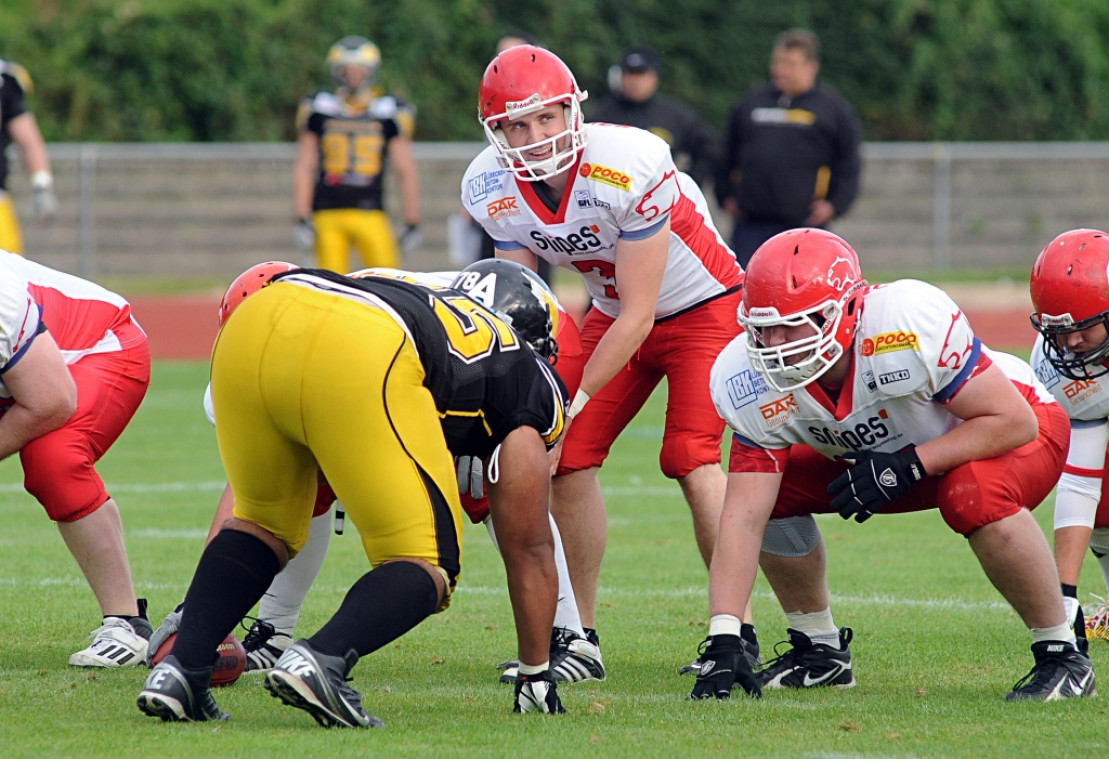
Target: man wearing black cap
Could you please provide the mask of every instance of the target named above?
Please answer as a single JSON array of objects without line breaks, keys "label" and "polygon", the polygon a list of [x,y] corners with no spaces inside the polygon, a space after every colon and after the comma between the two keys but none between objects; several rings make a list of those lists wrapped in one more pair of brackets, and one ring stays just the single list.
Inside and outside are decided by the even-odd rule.
[{"label": "man wearing black cap", "polygon": [[672,155],[677,168],[689,174],[700,185],[712,178],[718,154],[717,136],[689,105],[674,97],[657,93],[659,82],[659,55],[653,48],[646,46],[631,46],[622,51],[619,63],[610,69],[609,84],[613,94],[599,102],[587,115],[589,121],[629,125],[645,129],[664,139],[670,146]]}]

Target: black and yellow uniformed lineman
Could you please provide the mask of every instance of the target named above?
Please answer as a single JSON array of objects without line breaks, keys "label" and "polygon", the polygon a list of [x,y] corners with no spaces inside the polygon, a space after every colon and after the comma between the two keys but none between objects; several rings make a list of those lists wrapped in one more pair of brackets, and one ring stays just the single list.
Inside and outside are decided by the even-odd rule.
[{"label": "black and yellow uniformed lineman", "polygon": [[[350,36],[337,41],[328,52],[327,62],[338,89],[334,92],[320,92],[302,101],[297,112],[297,150],[293,165],[292,196],[296,219],[295,238],[302,251],[315,254],[317,266],[337,272],[350,272],[349,255],[352,246],[358,251],[363,267],[398,267],[400,249],[407,253],[419,245],[420,202],[418,173],[411,152],[415,107],[373,86],[380,63],[378,47],[363,37]],[[385,174],[388,167],[398,180],[405,228],[397,240],[383,203]]]},{"label": "black and yellow uniformed lineman", "polygon": [[361,708],[361,696],[345,680],[357,660],[389,643],[447,604],[460,572],[461,511],[453,455],[488,457],[490,506],[505,562],[522,666],[513,709],[520,711],[562,712],[548,665],[548,647],[558,593],[548,512],[549,466],[547,453],[564,431],[565,389],[549,365],[499,316],[455,289],[423,286],[392,277],[349,278],[320,269],[283,272],[240,304],[225,322],[213,350],[211,384],[220,454],[234,494],[234,515],[206,547],[187,593],[178,635],[169,655],[150,673],[137,702],[143,712],[166,720],[225,719],[207,688],[217,646],[260,598],[276,574],[305,541],[321,469],[357,528],[373,568],[354,584],[336,614],[314,635],[291,646],[265,678],[266,689],[286,703],[306,710],[323,726],[374,727],[382,723]]},{"label": "black and yellow uniformed lineman", "polygon": [[26,70],[17,63],[0,60],[0,249],[20,254],[24,254],[22,236],[7,185],[9,171],[8,146],[14,145],[29,176],[32,188],[31,211],[38,222],[50,221],[56,214],[57,205],[49,156],[34,114],[25,107],[24,94],[32,90],[32,82]]}]

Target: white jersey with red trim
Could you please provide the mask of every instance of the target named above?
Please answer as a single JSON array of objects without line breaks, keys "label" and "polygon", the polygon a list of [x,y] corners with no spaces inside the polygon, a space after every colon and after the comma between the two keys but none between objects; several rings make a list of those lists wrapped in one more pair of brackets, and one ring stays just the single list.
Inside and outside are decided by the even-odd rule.
[{"label": "white jersey with red trim", "polygon": [[655,313],[656,320],[678,313],[739,286],[741,270],[732,252],[714,226],[704,196],[692,179],[675,168],[667,143],[643,129],[605,124],[586,124],[588,142],[578,162],[570,169],[567,186],[557,210],[551,211],[536,192],[536,182],[519,181],[499,165],[495,151],[490,145],[470,164],[461,185],[463,205],[494,239],[497,249],[526,249],[552,264],[580,272],[597,310],[614,319],[619,314],[620,304],[614,276],[617,239],[641,239],[653,235],[668,216],[670,223],[669,254]]},{"label": "white jersey with red trim", "polygon": [[[11,269],[0,265],[0,375],[18,361],[40,331],[40,309],[29,293],[26,281]],[[0,378],[0,397],[8,398],[10,395]]]},{"label": "white jersey with red trim", "polygon": [[942,290],[916,280],[902,280],[872,287],[865,291],[853,348],[853,367],[834,405],[817,382],[790,392],[777,392],[750,366],[744,343],[747,335],[740,335],[718,356],[709,379],[714,405],[742,443],[761,449],[784,449],[793,444],[805,444],[832,459],[850,450],[893,452],[934,439],[961,423],[945,406],[980,364],[996,363],[1031,403],[1055,402],[1024,361],[1008,354],[991,351],[980,344],[961,309]]},{"label": "white jersey with red trim", "polygon": [[1087,421],[1100,421],[1109,417],[1109,375],[1087,380],[1075,380],[1062,376],[1048,360],[1043,351],[1044,337],[1039,334],[1032,350],[1030,362],[1036,375],[1066,411],[1072,420]]},{"label": "white jersey with red trim", "polygon": [[132,316],[129,303],[121,296],[87,280],[55,270],[6,251],[0,254],[0,265],[13,272],[26,282],[26,290],[42,310],[42,319],[62,353],[67,364],[73,364],[86,355],[118,351],[144,342],[147,337]]}]

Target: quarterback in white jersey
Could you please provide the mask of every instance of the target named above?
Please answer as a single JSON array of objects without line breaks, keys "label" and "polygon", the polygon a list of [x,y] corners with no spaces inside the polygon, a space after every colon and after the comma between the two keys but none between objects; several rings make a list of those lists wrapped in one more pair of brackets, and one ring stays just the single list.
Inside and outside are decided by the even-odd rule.
[{"label": "quarterback in white jersey", "polygon": [[[1094,693],[1094,673],[1067,620],[1050,550],[1030,511],[1049,494],[1063,468],[1068,432],[1065,414],[1023,361],[982,347],[961,309],[939,289],[912,279],[868,287],[851,246],[830,232],[807,228],[784,232],[768,240],[754,253],[747,271],[739,320],[746,331],[722,353],[712,371],[712,398],[734,432],[722,526],[710,571],[710,631],[694,698],[727,697],[736,681],[751,694],[766,688],[854,685],[847,627],[837,631],[829,608],[823,544],[812,513],[836,512],[861,524],[875,514],[936,508],[949,526],[967,538],[986,574],[1031,630],[1035,665],[1007,698],[1048,700]],[[739,652],[739,619],[760,564],[788,618],[791,649],[754,675]]]},{"label": "quarterback in white jersey", "polygon": [[1036,373],[1071,418],[1071,439],[1066,465],[1056,492],[1054,518],[1055,557],[1069,618],[1074,620],[1078,633],[1087,632],[1093,637],[1109,641],[1109,610],[1103,602],[1084,619],[1077,590],[1082,561],[1088,545],[1095,555],[1109,589],[1109,500],[1107,496],[1109,453],[1106,442],[1109,431],[1109,313],[1109,234],[1095,229],[1076,229],[1062,233],[1044,248],[1031,270],[1030,286],[1033,305],[1032,323],[1040,334],[1033,348],[1031,360]]},{"label": "quarterback in white jersey", "polygon": [[119,511],[94,466],[124,430],[143,399],[149,382],[150,358],[145,333],[132,318],[127,300],[93,283],[44,266],[8,252],[0,253],[0,459],[19,452],[27,492],[36,498],[59,529],[98,601],[103,623],[93,632],[91,645],[69,657],[70,665],[85,667],[136,666],[143,662],[151,629],[145,614],[145,600],[135,598]]},{"label": "quarterback in white jersey", "polygon": [[579,422],[568,429],[553,487],[552,511],[562,528],[586,631],[594,630],[595,590],[606,538],[604,505],[596,475],[613,442],[664,377],[667,381],[667,416],[659,462],[664,475],[678,480],[691,510],[697,543],[706,565],[711,557],[726,480],[719,465],[722,424],[708,396],[708,374],[713,358],[739,332],[734,317],[742,271],[711,219],[705,199],[693,180],[676,169],[666,142],[644,130],[624,126],[585,123],[579,106],[586,96],[563,61],[549,51],[527,44],[503,50],[487,67],[479,90],[479,117],[491,144],[469,166],[461,186],[463,205],[493,240],[497,256],[535,268],[539,258],[581,274],[593,303],[581,326],[585,362],[580,387],[571,403],[570,416]]}]

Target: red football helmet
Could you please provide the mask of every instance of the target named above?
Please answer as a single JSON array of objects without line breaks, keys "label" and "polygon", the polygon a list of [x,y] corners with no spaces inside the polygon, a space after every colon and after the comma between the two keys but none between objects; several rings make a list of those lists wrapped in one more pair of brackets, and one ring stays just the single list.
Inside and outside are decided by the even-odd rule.
[{"label": "red football helmet", "polygon": [[252,266],[239,275],[231,284],[223,296],[219,309],[218,321],[221,328],[230,315],[248,296],[253,294],[269,283],[273,276],[299,267],[291,263],[279,261],[269,261]]},{"label": "red football helmet", "polygon": [[[478,114],[488,139],[497,152],[500,164],[523,181],[540,181],[569,169],[585,147],[587,139],[580,103],[587,98],[587,93],[580,90],[571,71],[561,59],[549,51],[532,45],[521,45],[507,49],[494,58],[483,75],[479,93]],[[503,122],[515,119],[559,102],[565,106],[565,130],[554,136],[536,143],[515,148],[510,147],[502,128]],[[546,146],[551,147],[551,157],[538,161],[526,159],[525,154]]]},{"label": "red football helmet", "polygon": [[[855,251],[838,236],[818,228],[801,228],[786,231],[772,237],[755,251],[746,270],[738,321],[747,333],[747,351],[753,367],[766,376],[769,383],[780,391],[801,388],[823,375],[849,348],[853,340],[860,307],[860,294],[865,285]],[[813,335],[777,345],[767,345],[767,330],[773,327],[796,327],[810,325]]]},{"label": "red football helmet", "polygon": [[[1042,345],[1045,357],[1063,375],[1072,379],[1090,379],[1109,373],[1109,250],[1109,235],[1096,229],[1075,229],[1063,233],[1050,242],[1039,255],[1033,266],[1030,279],[1030,290],[1034,311],[1031,315],[1032,326],[1044,337]],[[1102,343],[1093,350],[1075,353],[1066,347],[1065,335],[1089,329],[1100,324],[1105,326],[1107,334]]]}]

